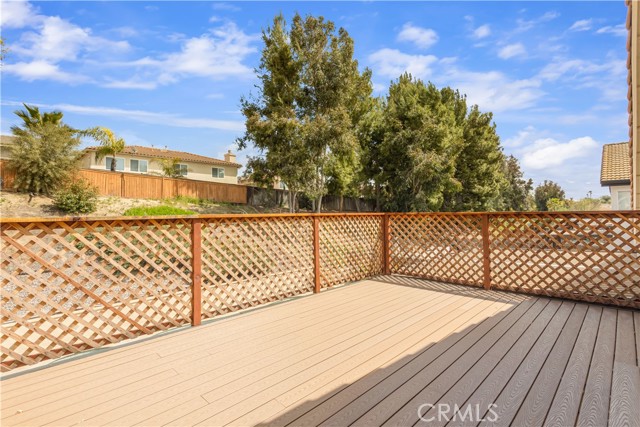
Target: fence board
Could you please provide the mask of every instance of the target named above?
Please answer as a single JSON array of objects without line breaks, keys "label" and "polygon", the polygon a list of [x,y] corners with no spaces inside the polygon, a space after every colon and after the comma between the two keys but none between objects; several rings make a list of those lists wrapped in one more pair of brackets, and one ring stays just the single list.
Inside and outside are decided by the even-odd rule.
[{"label": "fence board", "polygon": [[352,216],[339,216],[322,218],[319,225],[320,259],[320,279],[322,288],[333,286],[338,284],[360,280],[383,273],[383,217],[378,215],[374,216],[361,215],[356,217]]},{"label": "fence board", "polygon": [[[79,177],[85,179],[92,185],[96,187],[100,195],[128,198],[161,199],[182,196],[192,197],[220,202],[247,204],[247,187],[242,185],[183,179],[177,179],[123,172],[115,172],[91,169],[81,169],[77,172]],[[15,172],[7,168],[4,160],[0,165],[0,175],[3,190],[12,189],[15,179]]]},{"label": "fence board", "polygon": [[[316,285],[324,288],[389,272],[475,286],[557,297],[640,309],[640,211],[626,212],[559,213],[334,214],[206,215],[189,217],[115,218],[0,219],[0,271],[2,330],[2,371],[178,326],[198,323],[200,308],[204,319],[313,291]],[[190,191],[197,191],[197,184],[191,184]]]},{"label": "fence board", "polygon": [[314,284],[312,219],[308,217],[277,217],[237,218],[230,217],[218,219],[204,219],[202,225],[202,316],[207,318],[313,291]]},{"label": "fence board", "polygon": [[188,220],[179,219],[126,221],[112,220],[43,223],[2,223],[0,233],[2,244],[1,278],[2,284],[2,336],[3,350],[1,363],[3,370],[103,345],[189,323],[190,319],[190,248]]},{"label": "fence board", "polygon": [[452,215],[444,214],[390,214],[390,273],[405,274],[430,279],[476,286],[483,286],[483,245],[481,227],[481,217],[477,215],[461,214]]}]

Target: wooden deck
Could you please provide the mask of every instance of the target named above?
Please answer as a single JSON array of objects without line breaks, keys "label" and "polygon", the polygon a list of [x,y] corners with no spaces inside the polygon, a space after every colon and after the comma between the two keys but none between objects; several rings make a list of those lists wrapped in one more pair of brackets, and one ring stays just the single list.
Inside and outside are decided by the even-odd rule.
[{"label": "wooden deck", "polygon": [[640,312],[636,311],[459,286],[388,275],[207,322],[196,328],[185,328],[65,360],[11,372],[1,382],[2,425],[297,425],[423,425],[418,412],[433,425],[445,425],[455,414],[445,408],[461,408],[450,425],[491,424],[497,415],[495,425],[640,425]]}]

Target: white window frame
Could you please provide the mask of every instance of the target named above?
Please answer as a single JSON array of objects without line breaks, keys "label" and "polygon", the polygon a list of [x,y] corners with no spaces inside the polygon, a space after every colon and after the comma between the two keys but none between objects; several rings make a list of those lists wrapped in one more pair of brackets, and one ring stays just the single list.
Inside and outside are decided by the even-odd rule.
[{"label": "white window frame", "polygon": [[[225,178],[225,172],[224,168],[218,167],[212,167],[212,177],[215,178]],[[217,171],[217,174],[214,174],[214,171]],[[221,171],[221,175],[220,173]]]},{"label": "white window frame", "polygon": [[[631,208],[631,190],[618,190],[617,193],[617,204],[618,210],[630,210]],[[622,202],[623,200],[626,202],[623,206]],[[624,199],[623,199],[623,195],[624,195]]]},{"label": "white window frame", "polygon": [[[116,169],[114,170],[124,172],[125,170],[125,158],[119,157],[115,157],[116,163]],[[107,156],[106,158],[105,156],[105,170],[106,170],[110,171],[111,169],[109,161],[109,159],[113,159],[115,158],[111,156]],[[121,160],[122,162],[122,169],[118,169],[118,161]]]},{"label": "white window frame", "polygon": [[[147,173],[148,171],[148,160],[142,159],[130,159],[130,171],[132,172],[143,173]],[[137,170],[134,170],[132,166],[132,162],[135,162],[133,161],[138,162],[138,165]],[[145,166],[144,171],[140,170],[140,165],[142,164],[146,165]]]},{"label": "white window frame", "polygon": [[[175,168],[180,176],[187,176],[188,172],[188,166],[187,164],[183,164],[179,163],[175,165]],[[184,169],[184,174],[183,172]]]}]

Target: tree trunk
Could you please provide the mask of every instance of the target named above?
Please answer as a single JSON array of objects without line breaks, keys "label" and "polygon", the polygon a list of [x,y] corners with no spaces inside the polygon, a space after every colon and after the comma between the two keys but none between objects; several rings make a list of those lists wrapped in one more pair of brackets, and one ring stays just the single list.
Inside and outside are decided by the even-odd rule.
[{"label": "tree trunk", "polygon": [[340,195],[339,207],[339,211],[342,212],[344,211],[344,196],[342,195]]},{"label": "tree trunk", "polygon": [[324,196],[320,195],[317,200],[316,213],[321,213],[322,199],[322,197]]}]

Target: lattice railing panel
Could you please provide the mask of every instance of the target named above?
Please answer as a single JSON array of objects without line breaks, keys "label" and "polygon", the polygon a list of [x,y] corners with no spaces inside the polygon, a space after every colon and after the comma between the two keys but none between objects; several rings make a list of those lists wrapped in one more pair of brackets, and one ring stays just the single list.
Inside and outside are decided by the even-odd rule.
[{"label": "lattice railing panel", "polygon": [[382,242],[383,230],[383,216],[343,216],[329,217],[320,217],[319,226],[320,258],[320,282],[322,287],[328,287],[343,283],[355,281],[381,274],[383,267],[383,246]]},{"label": "lattice railing panel", "polygon": [[623,214],[607,213],[537,213],[533,214],[490,214],[491,281],[492,288],[568,298],[586,301],[640,308],[640,213]]},{"label": "lattice railing panel", "polygon": [[313,221],[308,217],[267,217],[263,218],[232,218],[205,220],[202,225],[202,315],[206,318],[312,291],[314,282]]},{"label": "lattice railing panel", "polygon": [[190,225],[186,220],[153,220],[5,223],[1,224],[2,348],[2,370],[65,355],[188,323],[190,314]]},{"label": "lattice railing panel", "polygon": [[481,217],[477,215],[453,214],[391,214],[390,219],[390,272],[449,282],[478,286],[483,286],[483,251],[481,229]]}]

